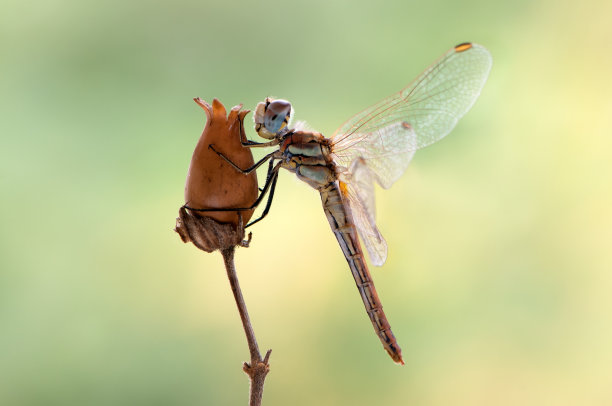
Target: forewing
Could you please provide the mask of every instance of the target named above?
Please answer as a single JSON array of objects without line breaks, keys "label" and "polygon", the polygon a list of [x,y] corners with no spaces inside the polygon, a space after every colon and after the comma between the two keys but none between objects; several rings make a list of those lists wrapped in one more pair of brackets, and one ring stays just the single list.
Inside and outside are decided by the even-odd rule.
[{"label": "forewing", "polygon": [[398,179],[405,170],[415,151],[439,140],[445,136],[453,129],[457,122],[473,105],[486,81],[492,64],[491,54],[481,45],[465,43],[454,47],[427,69],[414,81],[404,89],[361,112],[350,119],[337,130],[331,138],[335,162],[346,168],[358,157],[364,157],[381,185],[387,188]]},{"label": "forewing", "polygon": [[292,129],[296,131],[313,132],[314,132],[314,130],[307,122],[303,120],[300,120],[295,123],[296,124],[291,126]]},{"label": "forewing", "polygon": [[338,152],[335,145],[332,149],[335,162],[344,167],[348,167],[360,158],[364,159],[375,180],[384,188],[388,188],[403,174],[410,162],[416,150],[416,134],[411,126],[403,122],[394,122],[387,126],[351,139],[352,146]]},{"label": "forewing", "polygon": [[372,263],[377,266],[381,266],[385,261],[387,257],[387,245],[384,238],[376,226],[375,215],[374,175],[363,158],[357,158],[352,164],[350,169],[342,175],[340,180],[344,185],[343,192],[352,214],[354,223]]}]

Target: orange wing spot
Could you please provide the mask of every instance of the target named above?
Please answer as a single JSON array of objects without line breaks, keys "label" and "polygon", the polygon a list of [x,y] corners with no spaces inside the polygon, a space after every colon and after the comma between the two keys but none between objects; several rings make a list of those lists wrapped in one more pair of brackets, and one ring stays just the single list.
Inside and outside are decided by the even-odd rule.
[{"label": "orange wing spot", "polygon": [[412,127],[411,124],[405,121],[401,123],[402,127],[409,130],[413,128]]},{"label": "orange wing spot", "polygon": [[462,43],[458,45],[454,48],[456,52],[462,52],[467,50],[471,48],[472,47],[472,43],[466,42],[467,43]]},{"label": "orange wing spot", "polygon": [[348,195],[348,191],[346,183],[340,181],[339,184],[340,190],[343,196],[347,196]]}]

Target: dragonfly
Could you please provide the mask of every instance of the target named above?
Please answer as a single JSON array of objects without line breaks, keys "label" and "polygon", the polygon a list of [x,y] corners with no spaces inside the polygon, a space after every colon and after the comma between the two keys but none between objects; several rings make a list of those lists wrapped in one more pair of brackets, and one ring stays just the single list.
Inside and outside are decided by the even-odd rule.
[{"label": "dragonfly", "polygon": [[251,226],[264,218],[270,209],[280,169],[284,168],[296,174],[298,178],[320,192],[324,212],[349,266],[370,320],[384,348],[395,363],[404,364],[400,348],[392,331],[371,277],[360,242],[365,246],[372,264],[382,266],[387,258],[387,243],[377,227],[375,212],[375,183],[387,190],[404,173],[417,150],[437,142],[448,134],[475,103],[488,77],[492,64],[492,58],[486,47],[466,41],[450,49],[406,87],[348,119],[329,139],[320,133],[307,129],[304,124],[291,125],[293,110],[291,103],[285,100],[268,98],[257,105],[254,115],[255,130],[266,142],[245,141],[242,146],[250,148],[276,147],[250,168],[240,168],[227,157],[210,146],[220,157],[241,173],[248,174],[268,162],[266,181],[257,199],[251,207],[241,208],[208,209],[186,208],[197,211],[250,210],[258,206],[268,193],[268,200],[260,217],[246,225]]}]

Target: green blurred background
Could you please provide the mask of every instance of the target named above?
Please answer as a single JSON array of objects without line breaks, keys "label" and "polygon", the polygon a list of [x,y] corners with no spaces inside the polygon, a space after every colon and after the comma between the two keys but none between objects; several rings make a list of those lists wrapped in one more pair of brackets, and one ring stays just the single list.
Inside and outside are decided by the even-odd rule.
[{"label": "green blurred background", "polygon": [[404,86],[447,49],[463,41],[479,42],[489,48],[495,61],[490,78],[474,108],[445,140],[418,153],[405,176],[390,190],[378,192],[379,225],[389,244],[389,262],[372,272],[407,365],[394,366],[375,337],[344,259],[321,210],[318,194],[287,172],[281,175],[271,215],[255,227],[251,248],[237,251],[237,267],[260,347],[273,350],[263,404],[271,405],[612,405],[612,213],[612,34],[610,1],[561,2],[550,0],[508,2],[440,0],[372,2],[310,0],[306,2],[104,1],[53,0],[28,2],[4,0],[0,17],[0,187],[2,192],[0,264],[0,405],[246,405],[248,381],[240,367],[249,354],[219,253],[206,254],[182,243],[172,229],[183,195],[186,171],[205,118],[192,97],[219,98],[228,108],[242,102],[248,109],[268,95],[291,99],[300,119],[328,135],[351,115]]}]

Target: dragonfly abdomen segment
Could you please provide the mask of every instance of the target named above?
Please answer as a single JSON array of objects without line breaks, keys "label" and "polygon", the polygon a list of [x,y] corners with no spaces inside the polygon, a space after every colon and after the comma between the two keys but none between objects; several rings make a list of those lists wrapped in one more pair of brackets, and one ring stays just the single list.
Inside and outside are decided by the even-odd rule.
[{"label": "dragonfly abdomen segment", "polygon": [[337,182],[331,182],[320,189],[323,206],[328,220],[348,263],[365,306],[366,310],[375,330],[385,349],[396,363],[403,363],[401,352],[382,307],[361,250],[349,206],[344,204]]}]

